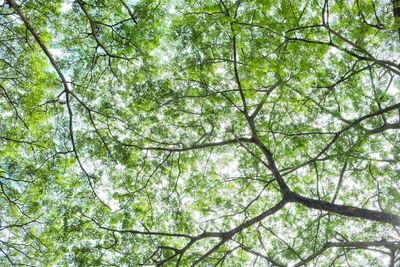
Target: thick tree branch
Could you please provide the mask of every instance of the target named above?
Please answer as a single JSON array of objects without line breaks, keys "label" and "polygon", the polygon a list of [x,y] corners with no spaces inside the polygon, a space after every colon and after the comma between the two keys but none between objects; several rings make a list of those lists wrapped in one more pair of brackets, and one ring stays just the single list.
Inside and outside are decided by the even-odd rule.
[{"label": "thick tree branch", "polygon": [[351,206],[334,204],[332,203],[320,200],[316,200],[306,197],[305,197],[293,192],[288,194],[288,200],[294,202],[299,203],[305,206],[310,208],[315,209],[326,211],[345,216],[359,218],[367,220],[391,224],[395,226],[400,226],[400,216],[395,215],[390,213],[383,212],[370,210]]}]

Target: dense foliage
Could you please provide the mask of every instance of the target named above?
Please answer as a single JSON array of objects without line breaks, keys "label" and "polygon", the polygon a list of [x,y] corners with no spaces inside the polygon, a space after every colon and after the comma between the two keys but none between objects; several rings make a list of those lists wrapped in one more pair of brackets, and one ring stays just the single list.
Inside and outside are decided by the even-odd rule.
[{"label": "dense foliage", "polygon": [[399,39],[400,1],[380,0],[249,0],[225,1],[153,0],[3,0],[0,7],[0,266],[136,266],[141,265],[184,266],[400,266],[400,90],[400,43]]}]

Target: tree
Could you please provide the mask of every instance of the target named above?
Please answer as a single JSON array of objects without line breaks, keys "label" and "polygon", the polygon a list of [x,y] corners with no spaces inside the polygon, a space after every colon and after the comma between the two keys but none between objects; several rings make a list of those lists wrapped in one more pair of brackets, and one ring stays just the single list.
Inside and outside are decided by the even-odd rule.
[{"label": "tree", "polygon": [[1,120],[0,125],[0,261],[2,266],[26,265],[43,266],[130,266],[147,265],[170,266],[396,266],[400,263],[400,224],[399,137],[400,119],[398,13],[395,1],[358,0],[204,1],[54,0],[6,0],[1,4],[0,101]]}]

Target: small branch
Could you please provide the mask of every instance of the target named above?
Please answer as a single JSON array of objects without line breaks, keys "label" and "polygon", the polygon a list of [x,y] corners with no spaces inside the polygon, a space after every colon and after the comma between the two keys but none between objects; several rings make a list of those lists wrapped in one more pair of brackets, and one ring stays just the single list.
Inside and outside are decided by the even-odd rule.
[{"label": "small branch", "polygon": [[346,161],[343,166],[340,172],[339,178],[336,188],[335,193],[332,199],[331,203],[333,204],[335,201],[337,197],[342,184],[343,179],[346,169],[347,165],[347,161]]},{"label": "small branch", "polygon": [[182,152],[207,148],[225,146],[225,145],[241,143],[242,142],[253,143],[253,140],[250,138],[236,138],[234,139],[211,143],[207,143],[203,144],[195,145],[189,147],[177,148],[157,147],[142,147],[132,144],[125,144],[123,145],[139,148],[137,149],[148,150],[166,151],[171,152]]},{"label": "small branch", "polygon": [[124,7],[128,12],[131,18],[136,25],[138,24],[133,13],[127,4],[124,0],[119,0],[122,4]]},{"label": "small branch", "polygon": [[265,103],[265,102],[269,96],[273,91],[274,89],[278,87],[279,83],[280,82],[277,82],[271,86],[267,91],[260,102],[259,103],[253,113],[250,115],[251,119],[255,119],[255,118],[258,114],[262,108]]}]

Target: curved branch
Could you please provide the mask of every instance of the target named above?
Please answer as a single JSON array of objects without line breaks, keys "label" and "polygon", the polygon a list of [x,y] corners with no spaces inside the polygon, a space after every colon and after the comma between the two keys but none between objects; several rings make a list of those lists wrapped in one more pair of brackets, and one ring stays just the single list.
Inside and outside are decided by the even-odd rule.
[{"label": "curved branch", "polygon": [[304,259],[304,261],[297,263],[292,267],[306,266],[306,262],[307,263],[318,257],[327,250],[331,248],[339,248],[362,249],[367,249],[371,247],[384,247],[392,250],[396,249],[400,249],[400,242],[398,241],[387,241],[381,240],[381,241],[359,242],[327,242],[318,250],[311,255]]}]

